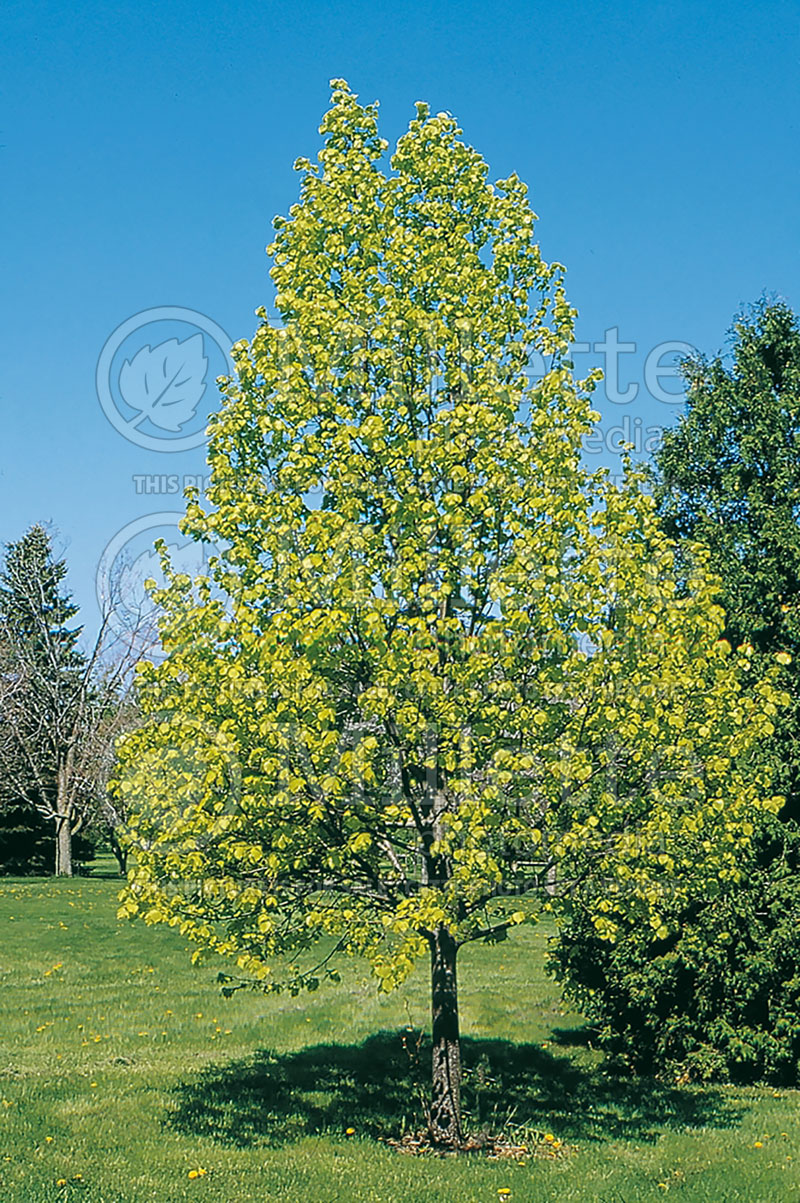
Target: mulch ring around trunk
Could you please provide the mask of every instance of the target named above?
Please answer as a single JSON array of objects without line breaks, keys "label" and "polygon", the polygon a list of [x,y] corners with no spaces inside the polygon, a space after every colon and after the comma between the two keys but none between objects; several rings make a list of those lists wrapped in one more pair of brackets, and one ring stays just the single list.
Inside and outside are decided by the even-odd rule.
[{"label": "mulch ring around trunk", "polygon": [[532,1159],[558,1160],[567,1156],[571,1151],[569,1147],[554,1137],[552,1133],[526,1132],[523,1139],[516,1140],[482,1134],[466,1137],[458,1148],[445,1147],[433,1143],[425,1130],[417,1133],[407,1133],[399,1139],[386,1138],[385,1143],[396,1151],[410,1155],[432,1154],[439,1156],[452,1156],[462,1153],[481,1154],[491,1160],[513,1160],[522,1165]]}]

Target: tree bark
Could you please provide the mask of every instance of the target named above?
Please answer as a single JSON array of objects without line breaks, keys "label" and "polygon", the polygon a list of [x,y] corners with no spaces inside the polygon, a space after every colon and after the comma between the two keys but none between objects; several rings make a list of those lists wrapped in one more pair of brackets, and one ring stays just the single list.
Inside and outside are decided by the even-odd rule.
[{"label": "tree bark", "polygon": [[72,830],[69,816],[59,815],[56,818],[56,841],[55,872],[56,876],[73,876],[72,849]]},{"label": "tree bark", "polygon": [[113,831],[109,831],[109,843],[114,856],[117,860],[120,873],[123,878],[126,874],[127,868],[127,852],[119,842]]},{"label": "tree bark", "polygon": [[432,1094],[429,1126],[431,1139],[434,1144],[456,1148],[463,1142],[460,1093],[461,1072],[456,963],[457,946],[448,928],[441,926],[430,936],[432,979]]}]

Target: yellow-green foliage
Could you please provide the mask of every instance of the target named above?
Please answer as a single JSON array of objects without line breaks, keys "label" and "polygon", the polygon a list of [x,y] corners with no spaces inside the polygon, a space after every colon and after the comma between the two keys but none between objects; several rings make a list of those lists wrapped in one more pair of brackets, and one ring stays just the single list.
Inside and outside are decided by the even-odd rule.
[{"label": "yellow-green foliage", "polygon": [[[486,166],[447,113],[431,116],[423,104],[388,165],[373,106],[362,107],[344,83],[336,80],[317,163],[298,159],[302,193],[269,247],[280,322],[263,320],[251,343],[235,346],[237,372],[211,425],[209,498],[190,498],[183,530],[217,548],[206,580],[170,574],[162,591],[164,661],[140,666],[141,701],[148,721],[122,744],[118,786],[129,807],[135,862],[121,912],[172,924],[269,985],[275,954],[287,954],[290,983],[316,984],[301,954],[323,934],[368,957],[384,989],[401,981],[425,948],[424,932],[445,924],[460,942],[504,933],[587,880],[604,882],[594,917],[599,934],[613,939],[616,915],[636,913],[660,931],[662,904],[693,879],[733,877],[755,813],[779,806],[749,756],[782,700],[769,680],[745,693],[738,668],[749,652],[721,641],[722,615],[700,550],[687,580],[676,581],[672,549],[634,472],[618,487],[581,467],[581,441],[596,420],[589,401],[593,381],[575,382],[566,358],[575,316],[564,297],[561,268],[541,261],[525,186],[514,176],[490,186]],[[535,381],[527,370],[533,352],[544,355],[547,371]]]}]

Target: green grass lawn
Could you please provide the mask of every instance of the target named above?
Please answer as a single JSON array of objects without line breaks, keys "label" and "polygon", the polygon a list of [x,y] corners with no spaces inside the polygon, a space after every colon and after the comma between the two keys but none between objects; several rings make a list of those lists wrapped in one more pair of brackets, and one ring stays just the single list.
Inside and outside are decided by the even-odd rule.
[{"label": "green grass lawn", "polygon": [[218,992],[217,965],[191,966],[184,941],[173,931],[116,921],[117,881],[101,866],[92,877],[69,881],[0,879],[0,1203],[125,1203],[223,1200],[232,1203],[363,1201],[367,1203],[487,1203],[556,1200],[625,1203],[662,1199],[792,1203],[800,1202],[800,1094],[754,1089],[681,1089],[612,1077],[588,1045],[579,1016],[564,1011],[555,986],[543,973],[544,931],[517,932],[503,945],[465,949],[460,960],[467,1100],[473,1129],[510,1122],[564,1140],[570,1153],[554,1161],[496,1162],[483,1156],[413,1157],[394,1152],[380,1138],[419,1124],[413,1057],[402,1048],[403,1028],[427,1024],[427,974],[421,969],[395,996],[379,999],[363,965],[346,966],[342,984],[296,999],[240,992],[226,1001]]}]

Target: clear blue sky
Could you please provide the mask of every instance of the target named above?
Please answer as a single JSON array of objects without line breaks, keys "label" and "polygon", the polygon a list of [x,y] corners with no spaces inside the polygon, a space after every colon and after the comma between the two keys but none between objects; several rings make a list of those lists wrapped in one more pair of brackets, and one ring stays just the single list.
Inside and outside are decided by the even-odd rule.
[{"label": "clear blue sky", "polygon": [[[91,626],[96,565],[115,534],[139,519],[138,556],[149,538],[146,515],[180,509],[179,496],[138,491],[135,478],[202,472],[203,447],[163,452],[127,441],[103,415],[96,392],[96,363],[110,335],[137,312],[170,306],[195,310],[234,339],[253,333],[255,306],[273,301],[264,250],[274,217],[296,200],[295,157],[316,154],[330,77],[345,77],[364,100],[380,99],[384,136],[394,143],[421,99],[453,112],[497,179],[515,170],[529,183],[544,254],[567,264],[569,296],[580,312],[578,338],[597,344],[610,327],[638,350],[622,356],[620,390],[640,385],[628,402],[598,397],[606,432],[627,419],[629,434],[673,423],[679,406],[649,395],[643,365],[649,350],[673,339],[716,351],[736,310],[768,291],[800,309],[800,10],[796,3],[493,3],[233,3],[217,0],[61,4],[10,0],[3,5],[0,140],[3,284],[0,482],[0,540],[16,539],[34,520],[52,521],[67,546],[71,584]],[[151,346],[184,341],[192,332],[164,315],[145,340]],[[117,348],[115,365],[136,353],[135,336]],[[601,360],[602,351],[577,357],[580,368]],[[196,412],[213,405],[213,382]]]}]

